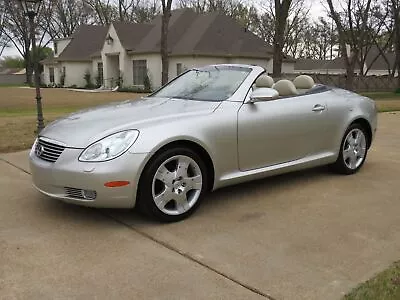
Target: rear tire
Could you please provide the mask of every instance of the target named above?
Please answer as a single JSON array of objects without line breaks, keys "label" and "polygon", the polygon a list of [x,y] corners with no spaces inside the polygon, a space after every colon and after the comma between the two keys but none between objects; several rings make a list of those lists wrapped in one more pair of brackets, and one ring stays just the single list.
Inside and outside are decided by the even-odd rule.
[{"label": "rear tire", "polygon": [[157,154],[151,159],[145,168],[140,178],[138,196],[138,207],[141,212],[161,222],[174,222],[182,220],[191,215],[199,206],[204,195],[207,190],[207,171],[204,163],[198,154],[190,149],[181,147],[166,149],[164,152]]},{"label": "rear tire", "polygon": [[363,165],[367,156],[368,148],[368,136],[363,126],[357,123],[354,123],[349,126],[344,135],[341,143],[339,155],[336,162],[334,163],[333,167],[335,171],[341,174],[350,175],[356,173]]}]

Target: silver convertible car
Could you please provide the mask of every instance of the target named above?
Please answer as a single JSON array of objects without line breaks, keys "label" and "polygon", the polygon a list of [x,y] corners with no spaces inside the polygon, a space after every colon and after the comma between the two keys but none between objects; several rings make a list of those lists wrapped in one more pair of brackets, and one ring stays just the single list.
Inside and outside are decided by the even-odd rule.
[{"label": "silver convertible car", "polygon": [[377,111],[374,101],[345,90],[315,84],[310,76],[301,75],[292,81],[286,80],[273,81],[262,67],[246,65],[213,65],[187,71],[154,93],[142,99],[111,104],[75,113],[49,124],[39,135],[30,152],[30,163],[34,186],[43,194],[71,203],[95,207],[126,208],[138,207],[141,211],[159,220],[168,222],[181,220],[194,212],[207,192],[226,186],[286,172],[323,165],[332,165],[334,169],[343,174],[353,174],[362,167],[375,134],[377,125]]}]

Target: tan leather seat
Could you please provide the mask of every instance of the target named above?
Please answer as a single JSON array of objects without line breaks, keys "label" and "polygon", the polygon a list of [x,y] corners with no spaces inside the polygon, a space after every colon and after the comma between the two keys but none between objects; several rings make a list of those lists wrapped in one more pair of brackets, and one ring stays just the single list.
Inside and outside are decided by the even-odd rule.
[{"label": "tan leather seat", "polygon": [[280,96],[288,96],[297,95],[298,93],[294,84],[290,80],[282,79],[275,83],[272,87],[273,89],[277,90]]},{"label": "tan leather seat", "polygon": [[315,83],[312,77],[307,75],[298,75],[293,81],[294,84],[299,93],[303,93],[310,89],[314,87]]},{"label": "tan leather seat", "polygon": [[257,78],[256,83],[255,81],[256,88],[271,88],[273,86],[274,82],[273,78],[265,74],[263,74]]}]

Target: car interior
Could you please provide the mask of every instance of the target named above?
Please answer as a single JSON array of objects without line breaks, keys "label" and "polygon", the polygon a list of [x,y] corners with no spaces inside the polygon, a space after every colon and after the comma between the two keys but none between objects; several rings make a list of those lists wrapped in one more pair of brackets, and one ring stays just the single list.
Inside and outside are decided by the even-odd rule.
[{"label": "car interior", "polygon": [[273,78],[265,74],[261,74],[256,80],[254,86],[255,89],[260,88],[270,88],[274,89],[278,92],[280,97],[285,97],[299,95],[308,93],[317,86],[314,81],[312,77],[307,75],[299,75],[292,81],[286,79],[282,79],[276,82],[274,82]]}]

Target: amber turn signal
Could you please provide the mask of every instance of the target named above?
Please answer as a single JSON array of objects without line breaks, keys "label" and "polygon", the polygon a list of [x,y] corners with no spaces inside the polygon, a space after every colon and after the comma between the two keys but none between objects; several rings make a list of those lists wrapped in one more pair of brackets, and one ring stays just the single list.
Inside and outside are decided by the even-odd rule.
[{"label": "amber turn signal", "polygon": [[130,184],[130,182],[128,181],[112,181],[110,182],[106,182],[104,185],[104,186],[112,188],[113,187],[120,187],[125,186]]}]

